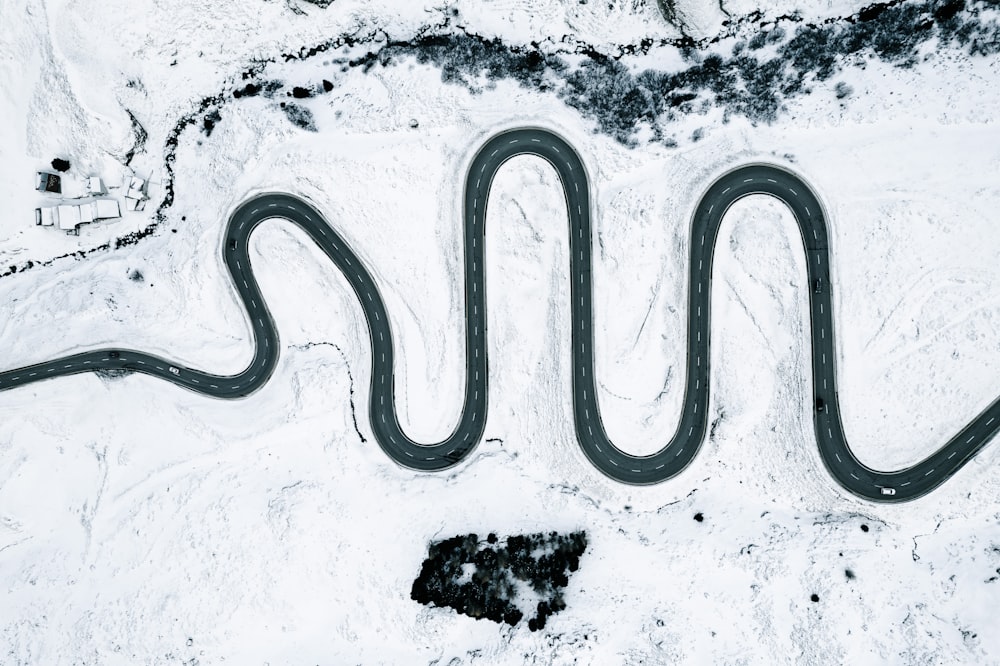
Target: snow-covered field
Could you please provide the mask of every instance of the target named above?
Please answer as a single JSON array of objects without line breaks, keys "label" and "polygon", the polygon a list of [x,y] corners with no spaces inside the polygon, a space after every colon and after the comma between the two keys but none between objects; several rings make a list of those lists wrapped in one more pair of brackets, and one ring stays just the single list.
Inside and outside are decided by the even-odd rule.
[{"label": "snow-covered field", "polygon": [[[601,476],[577,450],[571,420],[566,222],[556,173],[539,160],[521,157],[503,168],[491,194],[487,238],[491,396],[486,439],[468,462],[443,475],[399,469],[375,444],[366,418],[370,352],[361,311],[340,274],[286,222],[269,222],[254,235],[251,258],[282,339],[282,359],[270,383],[248,399],[221,403],[138,375],[109,380],[83,374],[0,394],[0,664],[338,664],[995,663],[1000,662],[1000,637],[990,629],[1000,608],[1000,453],[992,446],[933,494],[906,505],[878,506],[848,496],[825,472],[812,434],[804,261],[794,220],[776,201],[750,198],[732,209],[721,232],[713,283],[713,435],[684,475],[653,488],[626,487]],[[310,197],[362,257],[386,300],[398,346],[397,399],[404,429],[421,441],[438,441],[457,424],[463,387],[460,197],[467,160],[488,137],[503,128],[537,124],[564,134],[582,154],[594,186],[598,368],[604,422],[618,446],[636,454],[657,450],[673,433],[682,400],[688,227],[691,210],[714,176],[737,164],[764,159],[792,167],[818,189],[831,219],[841,395],[847,433],[862,462],[882,470],[904,466],[926,457],[1000,393],[1000,292],[998,60],[943,51],[907,71],[871,61],[840,76],[856,93],[838,102],[831,82],[798,99],[769,127],[711,112],[678,122],[679,147],[621,147],[555,98],[502,82],[477,94],[442,83],[439,69],[411,62],[342,74],[331,53],[267,68],[268,76],[290,82],[333,81],[331,94],[302,102],[315,116],[318,133],[301,132],[264,97],[231,101],[210,137],[192,127],[182,135],[174,167],[176,200],[158,234],[135,245],[0,278],[4,369],[104,345],[133,347],[214,372],[238,372],[251,358],[249,330],[221,262],[222,227],[231,209],[254,191],[284,190]],[[11,0],[0,5],[1,53],[0,265],[39,261],[99,245],[149,223],[162,192],[164,141],[174,122],[202,98],[232,88],[255,58],[275,57],[361,24],[404,38],[454,6],[467,29],[519,43],[567,34],[599,45],[678,35],[648,2],[416,3],[339,0],[325,11],[301,2],[104,2],[95,7],[66,0]],[[430,540],[467,532],[517,532],[587,529],[590,546],[567,590],[567,607],[541,632],[507,628],[415,604],[408,594]],[[69,236],[33,226],[31,174],[57,154],[71,157],[76,170],[117,173],[132,142],[128,108],[150,135],[132,165],[155,181],[149,210]],[[693,26],[711,35],[725,18],[715,3],[678,5]],[[815,18],[846,14],[857,7],[816,2],[797,7]],[[672,55],[655,52],[643,66],[662,66]],[[727,4],[734,16],[756,7]]]}]

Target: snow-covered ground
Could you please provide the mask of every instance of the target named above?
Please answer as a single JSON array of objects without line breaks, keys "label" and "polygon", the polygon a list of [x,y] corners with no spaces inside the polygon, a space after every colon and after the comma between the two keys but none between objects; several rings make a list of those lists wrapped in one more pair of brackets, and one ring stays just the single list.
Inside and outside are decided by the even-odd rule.
[{"label": "snow-covered ground", "polygon": [[[713,435],[684,475],[652,488],[630,488],[605,479],[578,453],[571,420],[566,222],[555,172],[537,159],[519,158],[503,168],[493,187],[487,233],[491,396],[486,438],[470,461],[448,473],[428,475],[401,470],[380,451],[367,424],[368,342],[360,309],[341,275],[288,223],[268,222],[253,236],[251,259],[281,336],[282,358],[270,383],[248,399],[220,403],[138,375],[113,380],[80,374],[0,395],[0,664],[434,663],[987,663],[1000,661],[1000,638],[990,630],[1000,603],[999,454],[993,445],[935,493],[900,507],[856,501],[833,483],[818,456],[810,420],[805,263],[794,221],[776,201],[748,198],[730,211],[717,252],[713,288]],[[310,197],[365,261],[390,309],[398,354],[397,397],[404,429],[422,441],[439,441],[458,423],[463,383],[460,196],[466,163],[486,138],[507,126],[542,125],[564,134],[581,152],[594,184],[598,371],[603,417],[614,442],[635,454],[657,450],[673,432],[682,399],[688,227],[691,210],[714,176],[737,164],[763,159],[790,166],[812,183],[827,206],[832,234],[841,398],[848,437],[863,462],[884,470],[921,460],[1000,393],[1000,234],[994,231],[1000,206],[997,59],[973,59],[945,51],[907,71],[871,61],[793,101],[774,125],[759,127],[712,112],[676,124],[679,147],[621,147],[555,98],[502,82],[477,94],[442,83],[438,69],[414,63],[342,73],[330,54],[267,68],[268,76],[292,83],[334,82],[332,93],[307,101],[320,131],[303,133],[264,97],[230,102],[210,137],[193,128],[183,133],[175,164],[176,200],[158,234],[136,245],[0,279],[6,369],[101,345],[131,346],[214,372],[236,372],[251,358],[249,330],[220,260],[221,232],[229,211],[253,191],[284,190]],[[153,211],[86,229],[78,239],[32,226],[31,172],[58,154],[70,156],[77,170],[115,171],[132,143],[128,108],[150,134],[132,166],[162,180],[164,140],[175,121],[201,99],[231,87],[251,61],[312,44],[357,25],[380,26],[403,38],[445,11],[416,3],[338,1],[325,11],[303,3],[106,2],[94,8],[63,0],[13,0],[0,6],[0,24],[17,26],[1,41],[0,159],[0,266],[97,246],[151,221]],[[567,607],[541,632],[505,628],[412,603],[408,593],[430,540],[466,532],[515,532],[587,529],[590,546],[567,590]],[[512,2],[453,4],[469,29],[520,43],[566,33],[600,45],[677,35],[649,2]],[[682,6],[708,34],[723,17],[715,4]],[[844,15],[852,6],[800,5],[807,16]],[[856,91],[841,104],[832,85],[842,79]]]}]

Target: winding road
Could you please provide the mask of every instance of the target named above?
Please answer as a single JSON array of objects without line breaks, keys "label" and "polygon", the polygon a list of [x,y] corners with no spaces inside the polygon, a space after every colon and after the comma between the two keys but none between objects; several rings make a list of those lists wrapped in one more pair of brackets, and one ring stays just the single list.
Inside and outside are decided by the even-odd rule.
[{"label": "winding road", "polygon": [[488,195],[496,172],[508,159],[521,155],[536,155],[555,167],[564,188],[569,218],[574,425],[580,446],[591,463],[614,480],[632,484],[656,484],[677,475],[691,463],[704,440],[709,421],[710,299],[714,250],[721,222],[730,205],[747,195],[764,194],[777,198],[791,210],[800,229],[807,261],[810,304],[814,427],[821,457],[833,478],[848,491],[873,501],[898,502],[920,497],[943,483],[988,444],[1000,428],[1000,397],[930,457],[908,468],[884,473],[862,465],[852,453],[842,427],[837,391],[828,230],[822,206],[813,191],[796,175],[775,166],[755,164],[732,170],[711,184],[696,208],[691,227],[688,310],[686,386],[680,421],[671,439],[653,456],[633,456],[619,449],[609,439],[601,421],[594,374],[591,208],[588,177],[580,157],[566,141],[548,130],[531,128],[507,131],[489,140],[472,159],[464,189],[466,338],[466,380],[464,404],[459,425],[446,440],[429,446],[412,441],[400,428],[395,408],[393,342],[386,308],[373,280],[359,259],[316,209],[300,198],[287,194],[263,194],[240,205],[231,216],[223,245],[224,260],[250,318],[255,344],[254,358],[246,369],[234,376],[212,375],[134,350],[106,348],[0,373],[0,390],[11,389],[45,379],[94,370],[127,370],[145,373],[212,397],[231,398],[246,396],[266,383],[277,364],[279,349],[277,331],[256,282],[248,256],[249,237],[258,224],[270,218],[284,218],[300,226],[346,276],[364,309],[372,346],[372,382],[369,405],[370,422],[377,441],[393,460],[408,468],[430,472],[449,468],[466,458],[482,438],[487,415],[488,377],[484,243]]}]

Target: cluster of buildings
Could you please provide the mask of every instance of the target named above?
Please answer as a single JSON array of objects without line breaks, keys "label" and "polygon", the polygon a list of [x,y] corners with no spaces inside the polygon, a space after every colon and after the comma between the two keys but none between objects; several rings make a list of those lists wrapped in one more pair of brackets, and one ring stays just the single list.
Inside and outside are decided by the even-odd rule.
[{"label": "cluster of buildings", "polygon": [[[37,172],[35,190],[47,194],[61,195],[58,201],[52,205],[42,206],[35,209],[35,225],[58,228],[71,235],[79,235],[79,229],[81,225],[104,220],[120,218],[122,214],[119,199],[110,197],[104,183],[100,177],[95,176],[87,178],[84,197],[63,198],[63,185],[62,178],[59,174],[47,172]],[[147,181],[132,174],[128,174],[123,182],[125,209],[131,211],[142,211],[148,199],[147,188]]]}]

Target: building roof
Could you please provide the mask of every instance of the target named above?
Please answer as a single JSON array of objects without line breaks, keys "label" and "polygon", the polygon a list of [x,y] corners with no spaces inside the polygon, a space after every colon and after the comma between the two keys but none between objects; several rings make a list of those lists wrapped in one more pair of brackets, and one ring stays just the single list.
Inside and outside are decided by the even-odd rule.
[{"label": "building roof", "polygon": [[59,175],[45,172],[37,172],[36,189],[43,192],[61,193],[61,178]]},{"label": "building roof", "polygon": [[141,200],[146,198],[145,189],[145,180],[144,180],[133,175],[130,179],[125,197],[134,199]]},{"label": "building roof", "polygon": [[65,230],[74,230],[81,222],[81,212],[79,207],[74,205],[59,205],[58,210],[59,228]]},{"label": "building roof", "polygon": [[56,207],[43,207],[36,209],[36,224],[43,226],[54,226],[57,220],[57,211]]},{"label": "building roof", "polygon": [[93,202],[94,214],[95,219],[102,219],[117,218],[121,217],[119,202],[114,199],[97,199]]}]

